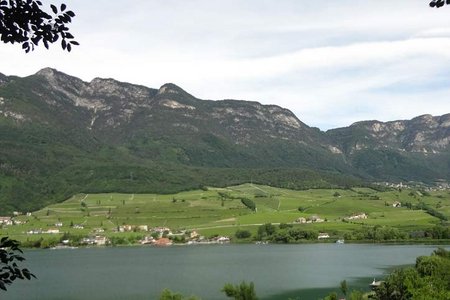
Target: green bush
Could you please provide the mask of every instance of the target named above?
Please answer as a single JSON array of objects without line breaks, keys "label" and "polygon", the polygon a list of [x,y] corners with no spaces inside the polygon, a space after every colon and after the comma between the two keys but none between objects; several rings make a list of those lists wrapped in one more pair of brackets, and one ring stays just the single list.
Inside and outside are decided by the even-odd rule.
[{"label": "green bush", "polygon": [[240,239],[244,239],[252,237],[251,236],[251,232],[247,230],[237,230],[235,234],[236,238]]}]

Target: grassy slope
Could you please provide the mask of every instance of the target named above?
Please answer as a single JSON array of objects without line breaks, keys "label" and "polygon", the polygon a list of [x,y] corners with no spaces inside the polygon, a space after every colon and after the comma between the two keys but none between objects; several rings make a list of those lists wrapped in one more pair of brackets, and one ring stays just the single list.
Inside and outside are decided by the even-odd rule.
[{"label": "grassy slope", "polygon": [[[1,235],[7,234],[16,239],[23,240],[37,240],[40,235],[26,235],[25,232],[31,229],[41,229],[55,228],[54,223],[62,222],[63,226],[60,231],[83,235],[87,235],[95,228],[104,227],[106,235],[118,235],[111,231],[118,226],[128,224],[134,225],[165,226],[175,229],[195,229],[207,236],[215,234],[233,235],[238,228],[247,229],[255,233],[260,223],[290,223],[300,217],[318,215],[328,221],[323,223],[296,225],[340,235],[344,232],[359,228],[364,224],[375,225],[387,225],[410,231],[415,229],[431,227],[439,223],[438,219],[420,210],[410,210],[406,208],[393,208],[391,204],[395,201],[408,201],[414,204],[421,200],[450,217],[450,192],[435,192],[428,196],[420,196],[407,190],[379,192],[366,188],[357,188],[350,190],[321,189],[297,191],[252,184],[245,184],[225,188],[210,188],[206,191],[198,190],[167,195],[149,194],[78,194],[61,203],[52,205],[33,213],[31,217],[21,216],[16,219],[29,221],[24,225],[6,226],[0,230]],[[342,218],[358,212],[364,212],[370,216],[367,220],[358,220],[348,223],[342,222]],[[256,204],[257,212],[252,212],[241,203],[239,197],[251,198]],[[70,223],[84,225],[84,229],[74,229],[70,227]],[[218,192],[225,192],[230,196],[222,201]],[[59,235],[43,234],[44,238],[55,238]],[[88,208],[82,211],[82,200]],[[140,234],[144,233],[121,233],[123,235]],[[300,206],[304,208],[303,212],[297,211]],[[341,195],[338,197],[333,196],[336,191]]]}]

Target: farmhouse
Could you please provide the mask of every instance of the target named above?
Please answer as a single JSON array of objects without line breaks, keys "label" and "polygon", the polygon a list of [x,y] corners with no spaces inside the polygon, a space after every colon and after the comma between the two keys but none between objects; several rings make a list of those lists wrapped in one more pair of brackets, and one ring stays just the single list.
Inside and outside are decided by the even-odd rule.
[{"label": "farmhouse", "polygon": [[351,216],[346,218],[348,220],[352,220],[367,219],[368,217],[365,213],[361,212],[362,213],[356,213]]}]

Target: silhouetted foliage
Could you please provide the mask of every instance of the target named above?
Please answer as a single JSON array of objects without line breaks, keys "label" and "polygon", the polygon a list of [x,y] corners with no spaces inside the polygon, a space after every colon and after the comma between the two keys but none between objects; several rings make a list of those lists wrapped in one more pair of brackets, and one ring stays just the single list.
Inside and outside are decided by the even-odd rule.
[{"label": "silhouetted foliage", "polygon": [[0,289],[7,290],[6,286],[11,284],[17,279],[27,279],[36,278],[28,269],[24,268],[20,268],[17,263],[25,260],[26,259],[19,254],[23,253],[19,246],[19,242],[12,240],[7,237],[3,237],[0,241]]},{"label": "silhouetted foliage", "polygon": [[430,7],[440,8],[441,7],[445,5],[445,4],[448,5],[450,4],[450,0],[435,0],[431,1],[429,5],[430,5]]},{"label": "silhouetted foliage", "polygon": [[62,48],[70,52],[73,45],[80,45],[74,40],[74,36],[69,32],[69,28],[66,25],[71,22],[75,15],[73,11],[67,10],[66,4],[61,4],[59,10],[55,5],[51,4],[52,15],[40,9],[42,5],[41,1],[29,0],[10,0],[8,1],[0,1],[0,38],[2,42],[11,44],[18,43],[22,45],[22,47],[27,53],[35,48],[41,41],[48,50],[50,43],[56,43],[60,38]]}]

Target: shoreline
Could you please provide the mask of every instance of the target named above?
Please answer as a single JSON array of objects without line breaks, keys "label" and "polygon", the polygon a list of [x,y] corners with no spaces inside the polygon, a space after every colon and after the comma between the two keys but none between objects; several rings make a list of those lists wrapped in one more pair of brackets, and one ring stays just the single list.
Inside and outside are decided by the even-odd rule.
[{"label": "shoreline", "polygon": [[[170,245],[166,245],[162,246],[149,244],[132,244],[110,245],[95,246],[91,245],[86,245],[70,246],[58,247],[58,246],[42,248],[36,247],[20,247],[24,250],[36,250],[40,249],[55,250],[65,250],[88,249],[120,248],[131,247],[147,247],[158,248],[199,246],[211,246],[215,245],[219,246],[232,245],[258,245],[262,246],[271,245],[303,245],[326,244],[344,245],[331,241],[309,241],[294,243],[273,243],[269,242],[265,243],[258,243],[258,241],[252,241],[250,242],[241,242],[217,243],[213,242],[207,243],[194,243],[190,244],[186,243],[174,243]],[[426,241],[422,240],[412,241],[375,241],[365,240],[344,242],[345,244],[352,245],[405,245],[409,245],[450,246],[450,240],[430,240]]]}]

